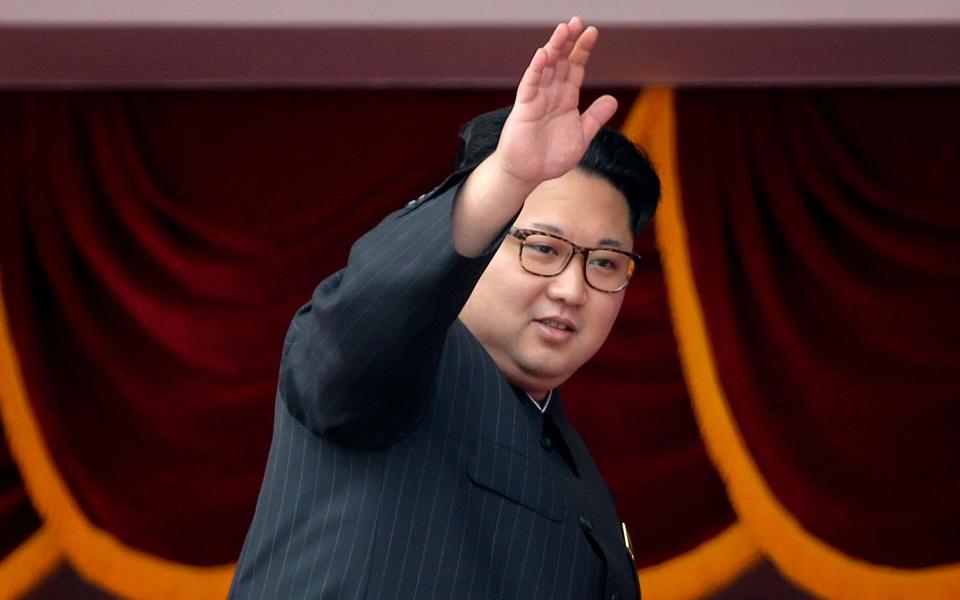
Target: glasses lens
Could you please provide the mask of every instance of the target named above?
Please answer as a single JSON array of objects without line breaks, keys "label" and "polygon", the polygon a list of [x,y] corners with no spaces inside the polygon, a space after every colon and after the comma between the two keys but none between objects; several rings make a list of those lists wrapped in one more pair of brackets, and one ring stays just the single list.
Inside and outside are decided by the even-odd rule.
[{"label": "glasses lens", "polygon": [[572,247],[564,241],[547,236],[533,234],[529,236],[523,241],[521,253],[521,262],[523,267],[533,273],[540,275],[555,275],[563,268],[572,252]]},{"label": "glasses lens", "polygon": [[588,254],[586,268],[586,276],[589,283],[599,289],[609,291],[616,291],[625,286],[633,272],[634,265],[632,259],[627,255],[606,250],[593,250]]}]

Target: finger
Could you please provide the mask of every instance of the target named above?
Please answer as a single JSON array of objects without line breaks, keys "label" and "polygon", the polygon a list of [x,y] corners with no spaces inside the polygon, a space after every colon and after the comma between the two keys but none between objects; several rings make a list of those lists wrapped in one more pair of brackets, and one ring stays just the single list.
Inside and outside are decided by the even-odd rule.
[{"label": "finger", "polygon": [[591,105],[581,116],[581,124],[583,135],[584,143],[589,144],[603,125],[606,124],[616,111],[618,103],[616,99],[609,95],[604,95],[594,101]]},{"label": "finger", "polygon": [[581,66],[585,66],[589,58],[590,54],[598,39],[599,33],[596,27],[591,26],[584,31],[577,39],[573,49],[568,57],[571,63]]},{"label": "finger", "polygon": [[556,28],[544,48],[548,54],[548,62],[552,63],[564,55],[564,48],[567,42],[570,37],[568,27],[566,23],[561,23]]},{"label": "finger", "polygon": [[570,66],[569,61],[565,59],[559,59],[554,66],[554,75],[553,80],[561,83],[568,80],[568,73]]},{"label": "finger", "polygon": [[539,87],[543,88],[550,85],[554,80],[556,72],[556,67],[549,65],[544,67],[539,83]]},{"label": "finger", "polygon": [[565,70],[565,79],[560,81],[565,81],[571,84],[577,88],[580,88],[585,77],[585,73],[586,71],[584,67],[567,61],[567,66]]},{"label": "finger", "polygon": [[538,48],[535,52],[528,67],[524,73],[518,86],[516,99],[517,103],[529,102],[537,95],[544,68],[545,68],[547,59],[546,52],[543,48]]},{"label": "finger", "polygon": [[569,56],[570,52],[572,51],[577,40],[583,32],[584,28],[584,24],[581,18],[575,15],[568,23],[568,37],[563,52],[563,56]]},{"label": "finger", "polygon": [[591,26],[578,38],[574,49],[568,59],[569,65],[565,68],[564,77],[561,81],[566,81],[578,88],[581,86],[585,76],[585,66],[590,54],[598,39],[598,32],[596,28]]},{"label": "finger", "polygon": [[[584,31],[584,24],[582,20],[579,16],[573,16],[568,23],[568,38],[563,50],[563,57],[567,58],[574,49],[576,42]],[[565,81],[567,76],[568,64],[568,60],[560,59],[557,63],[555,78],[558,81]]]}]

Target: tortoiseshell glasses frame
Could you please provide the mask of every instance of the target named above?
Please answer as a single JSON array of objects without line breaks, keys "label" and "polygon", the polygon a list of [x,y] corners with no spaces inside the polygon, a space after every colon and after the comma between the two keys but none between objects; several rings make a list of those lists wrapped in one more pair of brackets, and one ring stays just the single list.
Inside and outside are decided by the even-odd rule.
[{"label": "tortoiseshell glasses frame", "polygon": [[[520,241],[518,258],[521,266],[525,271],[537,276],[550,277],[558,275],[565,270],[575,255],[580,254],[584,256],[583,273],[585,282],[592,288],[605,293],[617,293],[626,288],[633,274],[642,261],[641,256],[621,249],[608,247],[590,248],[580,246],[559,235],[534,229],[523,229],[512,226],[507,232]],[[550,260],[543,265],[538,265],[530,260],[524,261],[524,250],[533,247],[527,240],[532,236],[541,236],[562,242],[567,250],[565,259],[558,253],[555,260]],[[591,259],[614,263],[615,269],[598,281],[592,281],[591,270],[587,268],[591,263]],[[621,256],[628,261],[621,264],[612,259]]]}]

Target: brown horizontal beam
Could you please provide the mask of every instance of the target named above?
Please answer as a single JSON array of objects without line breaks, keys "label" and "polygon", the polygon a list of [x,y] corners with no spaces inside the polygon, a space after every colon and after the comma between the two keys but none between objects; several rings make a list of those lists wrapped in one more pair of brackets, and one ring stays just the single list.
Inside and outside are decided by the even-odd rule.
[{"label": "brown horizontal beam", "polygon": [[[426,87],[513,86],[534,49],[546,37],[543,28],[429,27],[356,27],[314,28],[308,27],[56,26],[0,26],[0,88],[204,87]],[[658,84],[683,85],[809,85],[813,84],[948,85],[960,84],[960,25],[913,25],[877,26],[767,26],[705,27],[657,26],[603,27],[601,43],[590,65],[590,83],[598,85],[631,86]]]}]

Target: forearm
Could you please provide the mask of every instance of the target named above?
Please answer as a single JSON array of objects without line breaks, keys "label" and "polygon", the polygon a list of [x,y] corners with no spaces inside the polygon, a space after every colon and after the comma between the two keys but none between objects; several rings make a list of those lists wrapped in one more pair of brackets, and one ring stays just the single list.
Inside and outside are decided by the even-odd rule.
[{"label": "forearm", "polygon": [[493,243],[521,209],[524,201],[538,183],[521,180],[511,175],[498,164],[498,155],[494,153],[486,159],[474,170],[461,187],[451,215],[451,224],[454,246],[459,254],[466,257],[478,256]]}]

